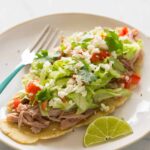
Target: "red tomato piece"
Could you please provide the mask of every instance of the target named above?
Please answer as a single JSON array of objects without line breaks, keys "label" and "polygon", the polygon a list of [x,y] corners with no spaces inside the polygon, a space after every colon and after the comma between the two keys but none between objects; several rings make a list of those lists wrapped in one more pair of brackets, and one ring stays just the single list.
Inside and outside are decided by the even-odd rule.
[{"label": "red tomato piece", "polygon": [[128,34],[128,28],[127,27],[123,27],[119,34],[119,36],[126,36],[124,35]]},{"label": "red tomato piece", "polygon": [[48,101],[44,101],[41,105],[41,107],[44,111],[47,107],[47,105]]},{"label": "red tomato piece", "polygon": [[134,74],[130,76],[128,81],[126,81],[124,82],[125,86],[125,88],[130,88],[131,84],[135,84],[134,85],[138,84],[141,78],[139,78],[141,77],[135,74]]},{"label": "red tomato piece", "polygon": [[13,108],[16,109],[21,102],[21,99],[18,97],[17,97],[13,99]]},{"label": "red tomato piece", "polygon": [[93,54],[90,60],[91,60],[91,62],[95,63],[100,61],[100,57],[99,53],[93,53]]},{"label": "red tomato piece", "polygon": [[101,60],[105,59],[106,57],[110,56],[110,53],[109,52],[105,50],[101,50],[100,52],[100,56]]},{"label": "red tomato piece", "polygon": [[91,60],[91,62],[95,63],[99,62],[103,60],[107,57],[111,55],[110,54],[109,52],[105,50],[102,50],[98,53],[93,53],[93,54],[90,60]]},{"label": "red tomato piece", "polygon": [[141,77],[135,74],[134,74],[130,77],[131,83],[132,84],[138,84],[141,78],[139,78]]},{"label": "red tomato piece", "polygon": [[33,81],[30,81],[26,87],[26,92],[29,93],[33,94],[34,95],[39,91],[42,89]]},{"label": "red tomato piece", "polygon": [[124,83],[124,88],[128,88],[126,89],[130,88],[130,82],[126,81]]}]

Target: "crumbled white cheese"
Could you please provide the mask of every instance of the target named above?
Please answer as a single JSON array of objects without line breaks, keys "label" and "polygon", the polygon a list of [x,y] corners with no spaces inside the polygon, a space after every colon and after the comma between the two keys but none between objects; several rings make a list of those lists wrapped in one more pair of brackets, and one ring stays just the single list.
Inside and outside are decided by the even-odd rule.
[{"label": "crumbled white cheese", "polygon": [[95,47],[95,46],[91,44],[90,43],[87,47],[88,50],[92,51]]},{"label": "crumbled white cheese", "polygon": [[107,71],[111,69],[111,68],[110,64],[100,64],[100,68],[101,67]]},{"label": "crumbled white cheese", "polygon": [[97,65],[91,64],[90,63],[90,67],[92,71],[95,71],[97,67]]},{"label": "crumbled white cheese", "polygon": [[93,53],[99,53],[100,52],[99,48],[94,48],[92,52]]},{"label": "crumbled white cheese", "polygon": [[107,106],[103,103],[101,103],[101,107],[100,110],[106,112],[108,112],[110,108],[108,107],[110,106]]},{"label": "crumbled white cheese", "polygon": [[100,46],[100,45],[102,42],[102,38],[99,36],[95,36],[94,41],[93,39],[92,43],[95,47]]},{"label": "crumbled white cheese", "polygon": [[108,47],[105,41],[105,39],[104,41],[100,35],[96,35],[98,36],[95,36],[94,40],[92,41],[92,45],[95,45],[93,46],[98,47],[102,49],[108,49]]},{"label": "crumbled white cheese", "polygon": [[99,66],[106,70],[107,71],[108,71],[112,68],[112,64],[115,62],[111,61],[110,60],[109,64],[100,64]]},{"label": "crumbled white cheese", "polygon": [[79,69],[85,65],[80,61],[76,64],[75,65],[74,67],[77,69]]},{"label": "crumbled white cheese", "polygon": [[85,97],[87,94],[87,90],[86,92],[85,86],[76,86],[75,91],[77,93],[83,94],[81,95]]},{"label": "crumbled white cheese", "polygon": [[117,57],[117,55],[115,51],[114,51],[110,53],[112,54],[111,55],[116,59]]},{"label": "crumbled white cheese", "polygon": [[57,102],[61,101],[61,99],[57,97],[54,97],[53,100]]},{"label": "crumbled white cheese", "polygon": [[70,100],[68,103],[71,105],[75,104],[74,103],[74,102]]},{"label": "crumbled white cheese", "polygon": [[126,75],[125,78],[126,82],[127,81],[130,79],[129,76]]},{"label": "crumbled white cheese", "polygon": [[75,84],[77,82],[75,80],[71,78],[71,79],[68,80],[67,84]]},{"label": "crumbled white cheese", "polygon": [[74,85],[71,84],[67,86],[64,90],[64,91],[66,94],[66,95],[72,92],[73,92],[74,88]]},{"label": "crumbled white cheese", "polygon": [[85,57],[81,54],[74,51],[73,50],[72,55],[74,57],[79,58],[83,58]]},{"label": "crumbled white cheese", "polygon": [[58,91],[58,96],[62,98],[69,94],[69,93],[73,92],[74,86],[75,85],[68,84],[70,85],[66,85],[68,86],[64,89]]},{"label": "crumbled white cheese", "polygon": [[82,81],[82,77],[79,75],[73,75],[73,76],[75,79],[77,83],[77,85],[82,85],[83,84]]},{"label": "crumbled white cheese", "polygon": [[50,85],[51,84],[47,83],[46,82],[45,87],[49,87]]},{"label": "crumbled white cheese", "polygon": [[108,47],[105,41],[103,40],[101,40],[99,44],[99,47],[102,49],[108,49]]},{"label": "crumbled white cheese", "polygon": [[125,40],[129,40],[128,36],[126,35],[124,36],[120,36],[119,39],[123,41]]},{"label": "crumbled white cheese", "polygon": [[46,61],[43,66],[44,67],[48,67],[52,64],[48,61]]},{"label": "crumbled white cheese", "polygon": [[55,97],[49,101],[49,106],[52,106],[54,107],[58,104],[56,103],[62,102],[60,98],[56,97]]},{"label": "crumbled white cheese", "polygon": [[73,75],[73,77],[76,79],[69,79],[69,81],[67,83],[67,87],[58,91],[58,95],[61,99],[62,98],[69,94],[70,93],[74,92],[79,93],[83,94],[82,95],[82,96],[86,96],[87,94],[87,92],[85,86],[84,87],[83,83],[81,79],[81,76],[77,75]]},{"label": "crumbled white cheese", "polygon": [[58,91],[58,96],[62,98],[64,98],[66,95],[65,91]]},{"label": "crumbled white cheese", "polygon": [[67,54],[71,49],[71,45],[66,46],[68,45],[65,46],[68,47],[64,50],[64,54],[65,52]]},{"label": "crumbled white cheese", "polygon": [[90,62],[90,60],[91,56],[88,51],[86,51],[82,53],[82,55],[89,64]]},{"label": "crumbled white cheese", "polygon": [[81,46],[77,46],[73,49],[77,51],[78,51],[82,50]]},{"label": "crumbled white cheese", "polygon": [[95,27],[92,31],[89,32],[92,32],[93,34],[97,34],[100,35],[98,34],[102,31],[102,27],[98,26],[99,27]]},{"label": "crumbled white cheese", "polygon": [[83,32],[78,32],[74,33],[71,37],[73,38],[75,42],[80,42],[82,35],[83,37]]},{"label": "crumbled white cheese", "polygon": [[82,36],[82,41],[89,38],[94,38],[93,34],[92,34],[89,32],[85,34]]},{"label": "crumbled white cheese", "polygon": [[111,61],[109,63],[111,67],[114,63],[114,61]]}]

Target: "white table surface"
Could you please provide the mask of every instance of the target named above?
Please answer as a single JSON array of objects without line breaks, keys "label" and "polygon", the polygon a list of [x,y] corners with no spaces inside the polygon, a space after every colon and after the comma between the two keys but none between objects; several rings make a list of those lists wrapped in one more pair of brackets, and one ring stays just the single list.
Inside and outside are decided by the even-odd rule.
[{"label": "white table surface", "polygon": [[[64,12],[85,12],[94,14],[98,14],[111,17],[117,19],[121,20],[128,23],[144,32],[146,34],[150,36],[150,0],[0,0],[0,32],[1,32],[21,22],[40,16],[46,15],[51,13]],[[150,134],[147,135],[147,136],[135,143],[123,149],[124,150],[150,150]],[[0,142],[0,150],[12,150],[12,149]],[[36,150],[36,146],[35,149]]]}]

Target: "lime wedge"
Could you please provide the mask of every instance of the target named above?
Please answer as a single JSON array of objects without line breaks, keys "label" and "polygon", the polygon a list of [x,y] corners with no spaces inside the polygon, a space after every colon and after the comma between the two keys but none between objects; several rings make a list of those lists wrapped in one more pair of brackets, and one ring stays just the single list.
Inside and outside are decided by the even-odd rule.
[{"label": "lime wedge", "polygon": [[91,123],[88,127],[85,134],[84,139],[84,145],[87,147],[96,144],[104,142],[109,140],[112,139],[122,136],[128,135],[128,134],[132,133],[132,129],[129,124],[125,121],[119,118],[112,116],[104,116],[106,117],[102,117],[98,118]]}]

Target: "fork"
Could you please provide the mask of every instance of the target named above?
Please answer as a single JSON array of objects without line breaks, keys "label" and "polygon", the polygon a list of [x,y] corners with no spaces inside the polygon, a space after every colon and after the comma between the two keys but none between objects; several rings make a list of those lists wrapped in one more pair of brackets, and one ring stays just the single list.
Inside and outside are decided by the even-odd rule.
[{"label": "fork", "polygon": [[24,50],[21,56],[21,61],[17,67],[0,83],[0,94],[1,94],[3,90],[4,90],[9,83],[22,68],[27,65],[32,63],[33,60],[35,56],[36,52],[37,52],[41,49],[49,49],[49,50],[56,46],[59,42],[59,38],[58,37],[60,34],[60,30],[54,28],[49,25],[46,25],[39,36],[38,37],[35,41],[31,47]]}]

